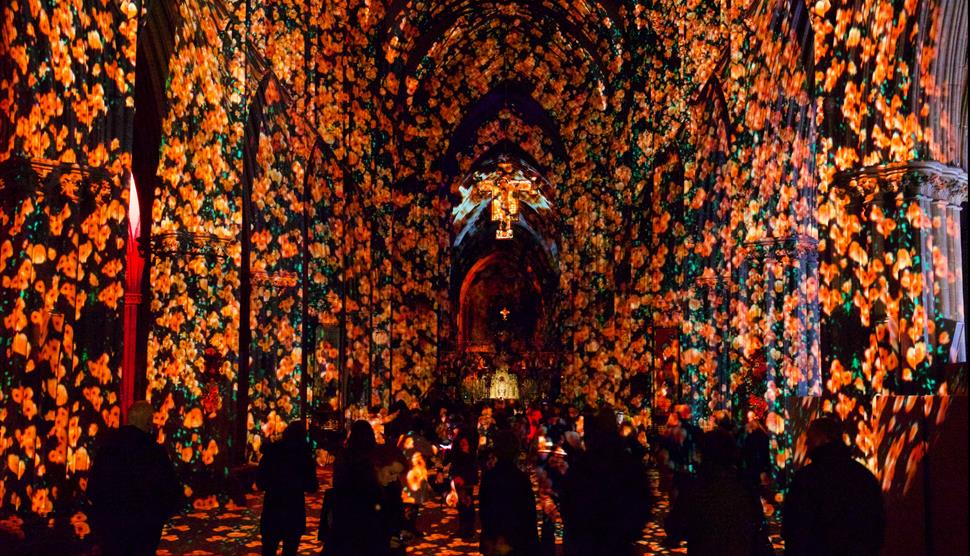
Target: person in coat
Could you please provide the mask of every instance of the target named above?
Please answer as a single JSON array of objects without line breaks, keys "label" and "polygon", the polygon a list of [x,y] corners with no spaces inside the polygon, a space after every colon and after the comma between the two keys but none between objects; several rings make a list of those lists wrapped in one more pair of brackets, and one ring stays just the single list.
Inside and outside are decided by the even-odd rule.
[{"label": "person in coat", "polygon": [[128,410],[128,424],[116,430],[106,432],[104,440],[98,448],[89,479],[87,492],[92,503],[92,525],[102,544],[102,554],[109,556],[121,555],[128,556],[155,555],[165,521],[177,513],[184,502],[183,490],[166,450],[157,443],[152,432],[153,408],[147,401],[137,401]]},{"label": "person in coat", "polygon": [[381,530],[381,519],[379,513],[382,497],[382,489],[374,468],[374,459],[377,448],[375,434],[370,424],[363,419],[353,423],[344,448],[338,455],[334,463],[333,486],[324,494],[324,506],[321,513],[319,538],[324,544],[322,555],[331,556],[384,555],[387,549],[382,535],[375,534]]},{"label": "person in coat", "polygon": [[607,410],[585,419],[585,451],[578,453],[566,473],[563,482],[561,498],[561,511],[564,529],[563,548],[566,556],[623,556],[637,553],[636,545],[651,514],[653,499],[644,465],[624,448],[617,426],[615,413]]},{"label": "person in coat", "polygon": [[536,502],[529,475],[518,468],[516,462],[519,453],[518,440],[512,431],[504,430],[496,433],[493,442],[493,454],[497,460],[494,467],[483,473],[480,490],[480,506],[481,524],[480,549],[484,556],[530,556],[538,551],[538,540]]},{"label": "person in coat", "polygon": [[756,494],[749,489],[738,475],[736,467],[736,444],[731,434],[724,429],[717,428],[702,434],[699,444],[701,459],[697,476],[685,484],[681,494],[674,503],[665,523],[668,545],[676,547],[685,539],[689,556],[758,556],[771,553],[766,533],[761,526],[763,522],[761,504]]},{"label": "person in coat", "polygon": [[741,439],[741,463],[740,474],[747,487],[753,492],[761,494],[762,486],[767,480],[767,476],[770,471],[770,460],[771,454],[769,446],[769,437],[763,426],[755,415],[750,414]]},{"label": "person in coat", "polygon": [[807,438],[809,464],[795,473],[783,508],[783,535],[788,556],[826,555],[831,556],[873,556],[879,554],[884,539],[885,527],[885,515],[882,494],[878,480],[864,465],[852,459],[850,449],[843,441],[843,425],[833,417],[823,417],[814,421],[809,428]]},{"label": "person in coat", "polygon": [[475,531],[475,509],[473,495],[474,486],[478,484],[477,434],[463,431],[456,439],[455,444],[447,455],[446,460],[450,467],[450,473],[457,497],[458,523],[458,535],[463,538],[469,538],[473,536]]},{"label": "person in coat", "polygon": [[380,497],[377,509],[377,520],[378,526],[372,534],[379,537],[377,544],[381,553],[373,556],[404,556],[406,552],[407,527],[402,496],[402,476],[407,465],[407,461],[402,452],[394,446],[385,444],[376,448],[373,453],[373,461],[374,469],[380,489]]},{"label": "person in coat", "polygon": [[306,529],[305,493],[315,491],[319,488],[315,464],[310,447],[306,439],[306,428],[300,420],[288,425],[279,441],[265,445],[257,472],[257,486],[266,493],[260,523],[262,542],[262,552],[263,556],[276,555],[282,543],[282,555],[287,556],[296,555],[300,540]]}]

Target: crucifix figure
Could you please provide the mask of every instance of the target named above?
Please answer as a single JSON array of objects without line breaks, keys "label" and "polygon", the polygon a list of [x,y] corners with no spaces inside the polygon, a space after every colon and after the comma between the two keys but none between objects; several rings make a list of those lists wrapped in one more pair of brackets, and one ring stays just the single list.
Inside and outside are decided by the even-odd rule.
[{"label": "crucifix figure", "polygon": [[479,182],[479,186],[491,196],[491,221],[499,221],[499,227],[496,231],[496,239],[512,239],[512,219],[518,215],[519,209],[519,196],[527,199],[537,196],[539,192],[531,180],[525,178],[521,173],[513,173],[513,164],[505,159],[498,163],[500,174],[494,179],[486,179]]},{"label": "crucifix figure", "polygon": [[503,308],[499,313],[502,315],[503,321],[507,321],[510,312],[507,308],[503,307]]}]

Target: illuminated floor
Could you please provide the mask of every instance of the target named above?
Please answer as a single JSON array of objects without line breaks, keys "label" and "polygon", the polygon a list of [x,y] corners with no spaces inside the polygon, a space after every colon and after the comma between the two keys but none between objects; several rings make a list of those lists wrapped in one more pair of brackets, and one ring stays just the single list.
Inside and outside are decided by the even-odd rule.
[{"label": "illuminated floor", "polygon": [[[254,493],[247,496],[247,507],[223,511],[196,512],[184,515],[174,520],[165,530],[159,554],[167,556],[188,554],[193,555],[227,554],[258,555],[260,550],[259,517],[263,495]],[[457,515],[455,510],[436,501],[426,504],[419,526],[426,534],[408,549],[408,554],[426,556],[478,554],[478,539],[463,541],[454,535],[457,525]],[[668,550],[662,547],[664,536],[660,524],[668,509],[667,499],[660,497],[655,512],[657,519],[649,524],[640,543],[644,554],[686,554],[686,549]],[[322,495],[318,493],[308,497],[308,534],[302,538],[299,555],[318,555],[322,546],[315,538]],[[323,475],[320,484],[329,483],[329,476]],[[656,473],[651,474],[656,485]]]}]

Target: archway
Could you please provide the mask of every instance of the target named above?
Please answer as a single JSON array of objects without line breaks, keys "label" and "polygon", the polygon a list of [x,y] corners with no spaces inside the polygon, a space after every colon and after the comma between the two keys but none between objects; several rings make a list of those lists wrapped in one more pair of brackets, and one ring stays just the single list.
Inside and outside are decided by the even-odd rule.
[{"label": "archway", "polygon": [[464,278],[459,297],[459,314],[458,323],[459,345],[462,349],[472,351],[487,351],[495,349],[495,341],[501,336],[507,336],[517,352],[541,350],[545,342],[544,301],[537,273],[530,263],[524,264],[513,252],[495,251],[477,261]]},{"label": "archway", "polygon": [[505,153],[488,156],[467,173],[460,183],[461,203],[454,209],[451,278],[451,302],[456,333],[457,380],[465,380],[471,375],[507,369],[517,374],[523,385],[523,397],[552,398],[558,376],[557,357],[559,342],[552,316],[555,310],[559,280],[557,214],[551,201],[555,197],[551,185],[535,167],[523,158]]}]

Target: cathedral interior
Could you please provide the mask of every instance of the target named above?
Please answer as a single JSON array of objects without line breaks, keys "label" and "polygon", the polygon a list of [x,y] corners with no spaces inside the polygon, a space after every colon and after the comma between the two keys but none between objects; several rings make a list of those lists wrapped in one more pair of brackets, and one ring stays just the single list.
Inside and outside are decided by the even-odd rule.
[{"label": "cathedral interior", "polygon": [[[804,427],[817,414],[834,414],[850,425],[846,441],[881,483],[887,506],[887,554],[966,554],[967,508],[966,377],[967,1],[957,0],[5,0],[0,13],[0,525],[23,538],[62,526],[81,543],[87,534],[85,486],[101,434],[124,423],[126,409],[136,399],[152,403],[159,442],[166,446],[195,511],[226,507],[226,482],[290,422],[331,412],[357,414],[434,399],[520,398],[525,403],[615,408],[649,428],[675,407],[686,406],[701,421],[720,411],[763,418],[770,438],[772,473],[782,486],[805,457]],[[487,382],[501,373],[502,395],[491,393]]]}]

